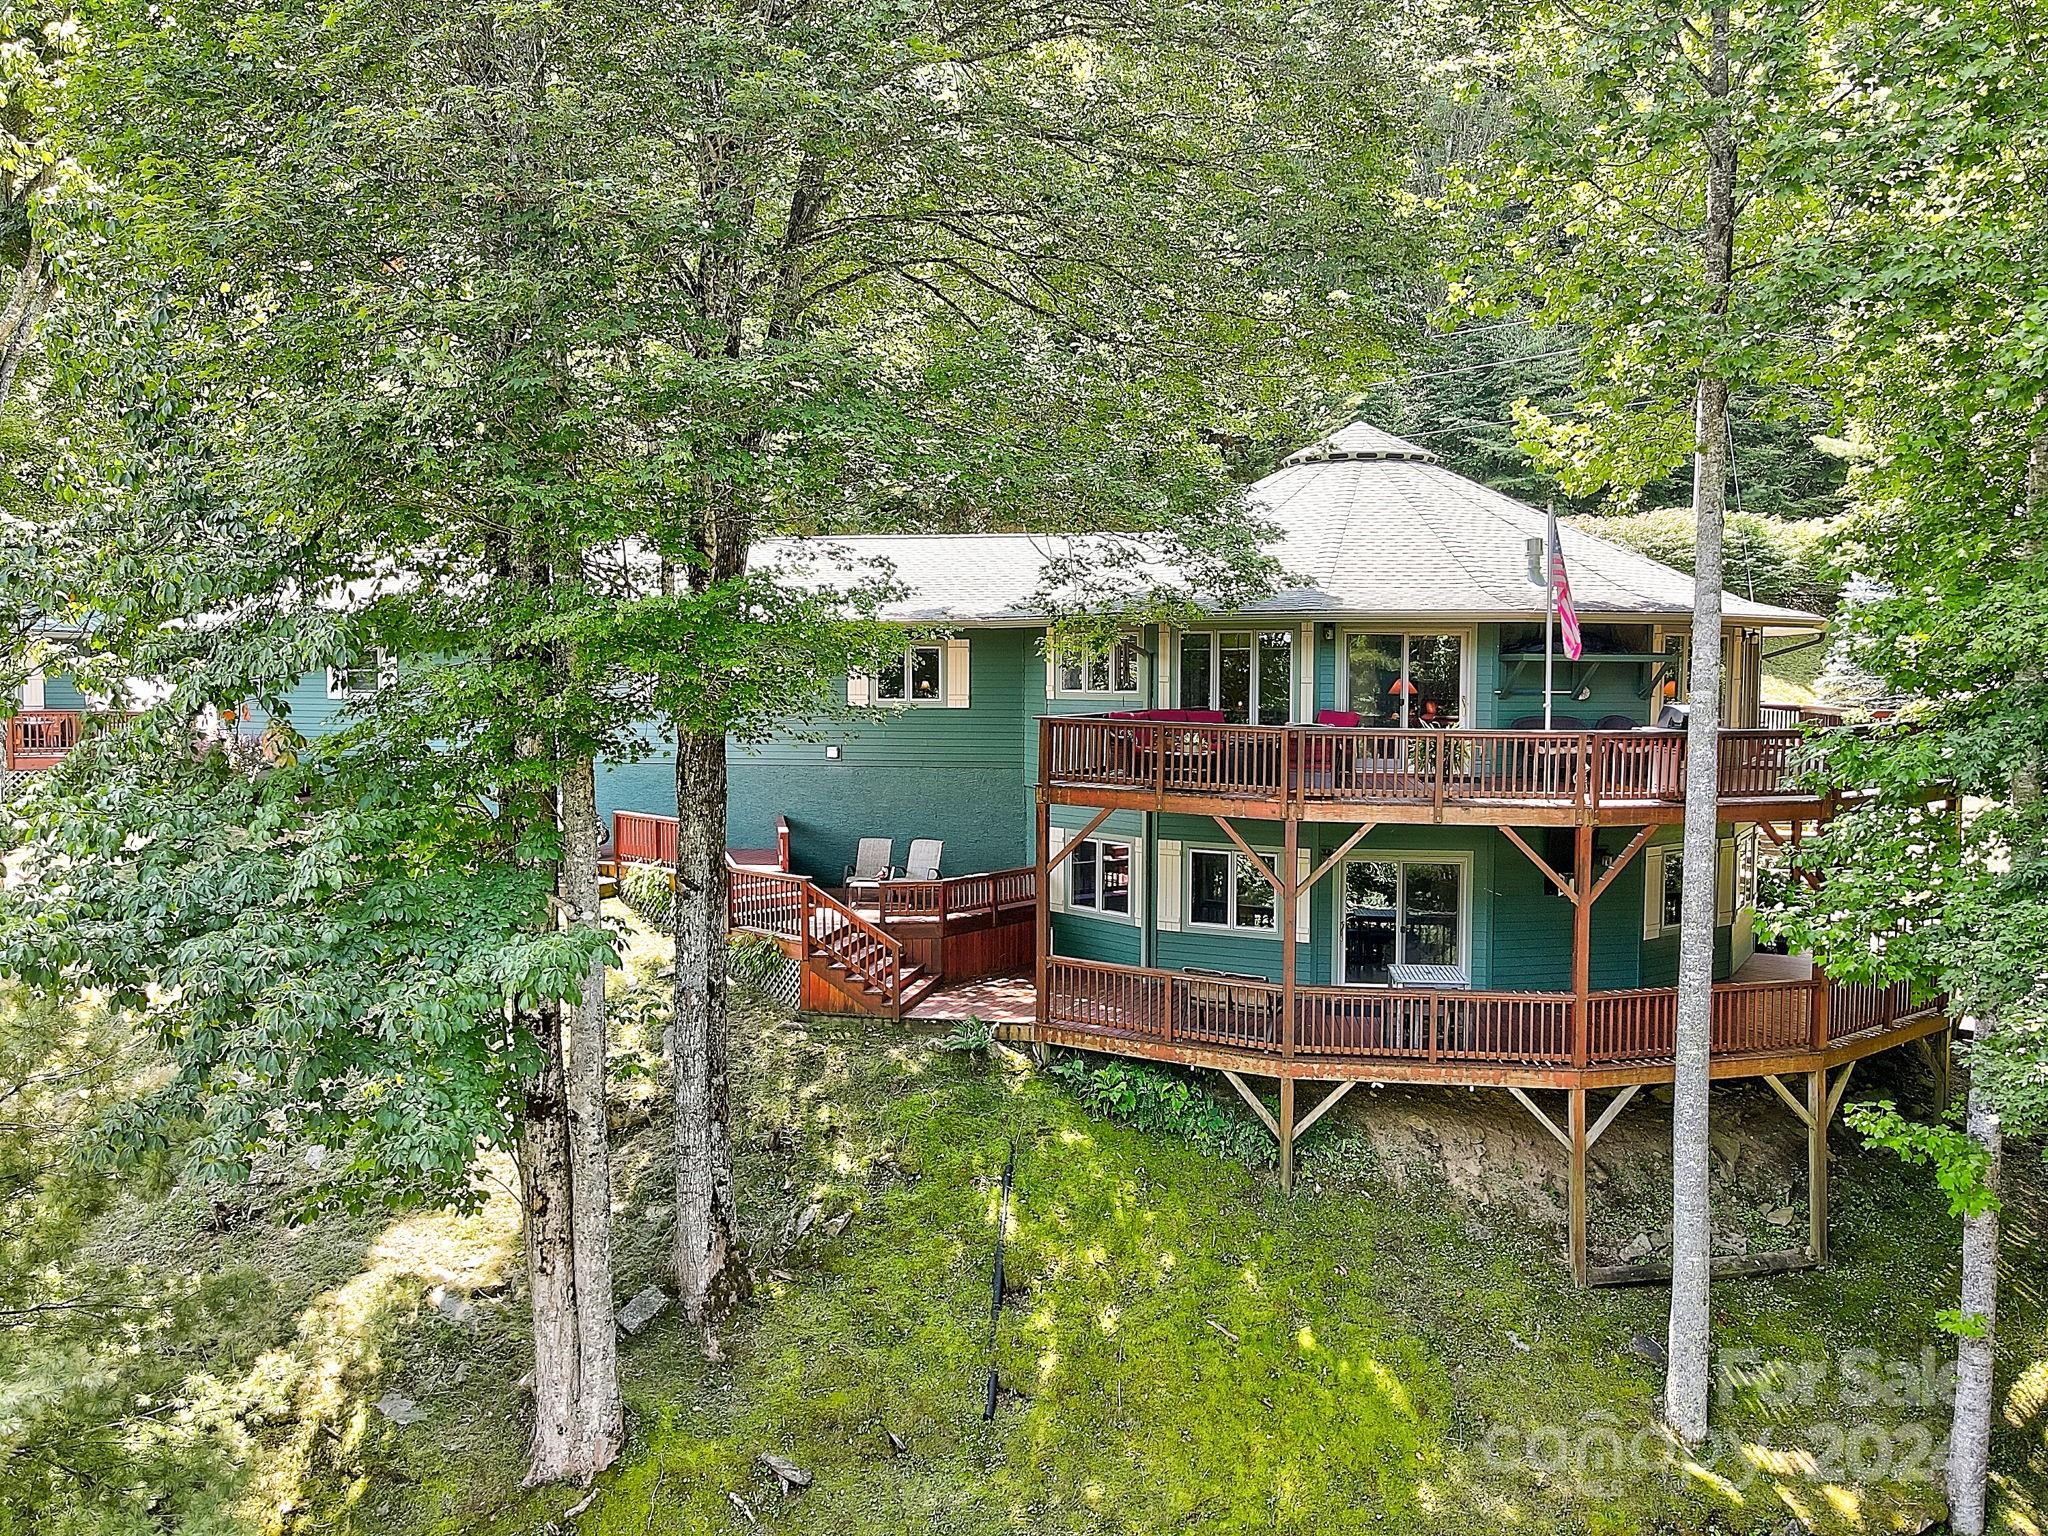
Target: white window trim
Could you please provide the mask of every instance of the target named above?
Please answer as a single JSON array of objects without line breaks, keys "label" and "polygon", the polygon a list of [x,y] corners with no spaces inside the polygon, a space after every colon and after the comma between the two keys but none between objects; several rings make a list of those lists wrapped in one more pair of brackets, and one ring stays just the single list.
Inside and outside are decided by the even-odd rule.
[{"label": "white window trim", "polygon": [[[1275,921],[1271,928],[1246,926],[1237,923],[1237,865],[1245,856],[1242,850],[1235,847],[1204,844],[1186,844],[1181,853],[1181,927],[1187,931],[1237,935],[1251,938],[1279,940],[1282,936],[1283,903],[1280,890],[1271,888]],[[1225,924],[1206,923],[1194,919],[1192,890],[1194,864],[1197,856],[1207,853],[1230,857],[1233,861],[1229,898],[1231,921]],[[1272,860],[1271,869],[1277,874],[1282,855],[1279,849],[1257,848],[1256,852]]]},{"label": "white window trim", "polygon": [[1349,712],[1353,708],[1350,696],[1349,644],[1352,637],[1361,635],[1404,636],[1404,668],[1407,652],[1405,637],[1416,635],[1453,635],[1460,640],[1459,716],[1460,728],[1474,729],[1476,714],[1476,668],[1478,636],[1476,627],[1456,625],[1433,626],[1419,623],[1412,625],[1355,625],[1340,629],[1333,661],[1336,681],[1337,708]]},{"label": "white window trim", "polygon": [[1645,878],[1642,935],[1645,940],[1655,940],[1679,931],[1679,925],[1665,926],[1663,899],[1670,858],[1674,852],[1682,853],[1682,843],[1667,843],[1649,846],[1643,853]]},{"label": "white window trim", "polygon": [[[1393,863],[1402,866],[1413,863],[1458,865],[1460,869],[1460,903],[1458,915],[1458,963],[1469,980],[1471,973],[1472,918],[1474,909],[1473,858],[1471,851],[1435,851],[1406,849],[1355,853],[1347,855],[1331,882],[1332,932],[1332,980],[1335,985],[1370,986],[1378,984],[1345,982],[1344,974],[1345,961],[1343,935],[1345,869],[1355,862]],[[1404,867],[1400,875],[1395,918],[1397,951],[1400,946],[1406,896]]]},{"label": "white window trim", "polygon": [[[1119,699],[1140,700],[1144,697],[1146,680],[1145,655],[1142,640],[1138,635],[1125,635],[1104,648],[1085,648],[1085,653],[1078,651],[1071,656],[1048,648],[1048,697],[1059,699]],[[1085,687],[1071,688],[1064,685],[1060,675],[1064,665],[1077,658],[1087,662],[1107,656],[1110,650],[1121,645],[1130,645],[1133,655],[1133,686],[1127,689],[1109,687],[1098,689]]]},{"label": "white window trim", "polygon": [[376,688],[368,690],[348,688],[346,681],[346,669],[330,666],[326,668],[326,695],[329,701],[344,702],[372,698],[396,681],[396,665],[385,648],[375,647],[367,655],[374,660],[378,678]]},{"label": "white window trim", "polygon": [[879,695],[880,672],[849,672],[846,691],[849,706],[889,709],[962,709],[970,707],[969,680],[971,671],[970,644],[964,636],[905,641],[901,653],[907,691],[913,653],[920,650],[938,651],[938,694],[931,698],[884,698]]},{"label": "white window trim", "polygon": [[1283,634],[1289,636],[1289,725],[1306,723],[1298,714],[1302,695],[1300,680],[1303,659],[1300,653],[1302,631],[1299,625],[1269,622],[1264,623],[1230,624],[1175,631],[1173,639],[1173,692],[1170,707],[1179,706],[1181,646],[1189,639],[1202,636],[1208,640],[1211,653],[1209,673],[1209,703],[1198,708],[1220,710],[1219,695],[1220,685],[1219,636],[1224,633],[1250,633],[1253,637],[1250,691],[1253,719],[1247,723],[1260,724],[1256,717],[1260,688],[1258,637],[1266,633]]},{"label": "white window trim", "polygon": [[[1125,926],[1136,926],[1142,918],[1144,893],[1142,840],[1136,837],[1096,833],[1078,841],[1084,843],[1120,845],[1128,849],[1130,860],[1130,899],[1128,912],[1117,912],[1076,904],[1072,897],[1072,870],[1080,852],[1070,853],[1063,859],[1060,872],[1064,877],[1058,884],[1058,910],[1064,914]],[[1056,837],[1056,848],[1062,851],[1076,842],[1070,835]]]},{"label": "white window trim", "polygon": [[[1680,933],[1683,922],[1664,924],[1662,895],[1669,865],[1674,855],[1683,855],[1682,841],[1650,846],[1644,853],[1645,883],[1642,935],[1645,940],[1659,939]],[[1715,927],[1730,927],[1742,909],[1737,883],[1739,863],[1738,839],[1717,839],[1716,848]]]}]

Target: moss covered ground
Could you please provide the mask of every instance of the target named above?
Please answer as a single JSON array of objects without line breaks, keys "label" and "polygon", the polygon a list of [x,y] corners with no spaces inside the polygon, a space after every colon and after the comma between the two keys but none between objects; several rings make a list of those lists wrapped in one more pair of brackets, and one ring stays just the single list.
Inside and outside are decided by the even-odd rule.
[{"label": "moss covered ground", "polygon": [[[234,1298],[188,1340],[193,1475],[219,1480],[201,1529],[421,1533],[822,1532],[1610,1532],[1917,1531],[1940,1515],[1932,1442],[1946,1425],[1943,1405],[1912,1400],[1948,1351],[1935,1319],[1954,1294],[1954,1228],[1918,1176],[1839,1137],[1835,1263],[1823,1272],[1717,1285],[1716,1333],[1728,1370],[1714,1447],[1697,1459],[1673,1456],[1651,1431],[1661,1373],[1636,1336],[1662,1336],[1661,1291],[1572,1289],[1549,1233],[1411,1179],[1393,1186],[1342,1137],[1309,1145],[1306,1187],[1284,1198],[1268,1174],[1090,1113],[1067,1086],[1011,1053],[957,1054],[889,1025],[749,1017],[736,1040],[741,1192],[756,1290],[718,1332],[716,1359],[671,1310],[626,1346],[632,1446],[594,1490],[520,1490],[525,1321],[505,1192],[478,1215],[281,1227],[257,1210],[228,1223],[190,1192],[114,1212],[96,1240],[139,1247]],[[2039,1161],[2022,1152],[2006,1284],[1998,1499],[2009,1533],[2048,1526],[2048,1257],[2038,1245]],[[620,1295],[658,1277],[664,1237],[663,1125],[652,1080],[629,1078],[620,1113]],[[990,1348],[990,1270],[1001,1168],[1016,1148],[1008,1295]],[[797,1463],[815,1483],[787,1496],[756,1456],[768,1450]],[[371,1406],[387,1392],[412,1400],[421,1417],[401,1425]],[[981,1418],[991,1357],[1004,1387],[993,1423]]]}]

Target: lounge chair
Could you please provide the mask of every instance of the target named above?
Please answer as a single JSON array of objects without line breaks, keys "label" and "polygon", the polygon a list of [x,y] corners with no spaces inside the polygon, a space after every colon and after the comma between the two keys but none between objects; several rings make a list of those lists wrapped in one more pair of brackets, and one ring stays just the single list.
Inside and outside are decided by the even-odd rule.
[{"label": "lounge chair", "polygon": [[940,878],[939,869],[944,841],[936,839],[912,839],[902,875],[903,879],[915,881],[935,881]]},{"label": "lounge chair", "polygon": [[890,862],[893,854],[893,840],[885,837],[859,839],[854,863],[845,867],[843,883],[849,893],[861,888],[874,889],[882,881],[893,877],[894,871]]}]

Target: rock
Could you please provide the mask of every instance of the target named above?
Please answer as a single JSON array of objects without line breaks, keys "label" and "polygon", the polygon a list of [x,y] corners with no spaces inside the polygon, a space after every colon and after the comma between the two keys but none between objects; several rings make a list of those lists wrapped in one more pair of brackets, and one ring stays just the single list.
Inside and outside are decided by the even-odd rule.
[{"label": "rock", "polygon": [[669,1305],[670,1297],[657,1286],[650,1285],[630,1299],[618,1314],[618,1325],[627,1335],[638,1335]]},{"label": "rock", "polygon": [[817,1221],[822,1214],[822,1206],[816,1202],[811,1202],[804,1207],[795,1221],[792,1234],[792,1241],[800,1241]]},{"label": "rock", "polygon": [[1622,1263],[1635,1263],[1644,1260],[1656,1251],[1656,1240],[1650,1233],[1639,1234],[1619,1251],[1618,1258]]},{"label": "rock", "polygon": [[1631,1337],[1626,1347],[1627,1353],[1660,1365],[1665,1363],[1667,1356],[1665,1346],[1654,1338],[1638,1330]]},{"label": "rock", "polygon": [[469,1298],[444,1286],[436,1286],[428,1294],[428,1305],[445,1320],[456,1326],[465,1326],[474,1319],[475,1307]]},{"label": "rock", "polygon": [[775,1474],[786,1494],[807,1488],[812,1485],[813,1476],[779,1454],[764,1451],[758,1454],[757,1460]]},{"label": "rock", "polygon": [[389,1391],[377,1400],[374,1406],[377,1412],[392,1423],[403,1426],[417,1422],[425,1416],[414,1400],[396,1391]]},{"label": "rock", "polygon": [[892,1455],[898,1456],[907,1454],[908,1446],[904,1439],[893,1431],[885,1431],[886,1440]]},{"label": "rock", "polygon": [[1780,1228],[1788,1228],[1793,1225],[1797,1218],[1797,1212],[1793,1207],[1787,1205],[1777,1207],[1765,1214],[1763,1219],[1770,1225]]},{"label": "rock", "polygon": [[824,1230],[829,1236],[836,1238],[842,1235],[853,1217],[853,1212],[847,1211],[833,1218],[825,1224]]},{"label": "rock", "polygon": [[1725,1132],[1711,1132],[1710,1143],[1713,1154],[1722,1162],[1724,1174],[1732,1174],[1738,1165],[1742,1148],[1741,1138],[1736,1134]]}]

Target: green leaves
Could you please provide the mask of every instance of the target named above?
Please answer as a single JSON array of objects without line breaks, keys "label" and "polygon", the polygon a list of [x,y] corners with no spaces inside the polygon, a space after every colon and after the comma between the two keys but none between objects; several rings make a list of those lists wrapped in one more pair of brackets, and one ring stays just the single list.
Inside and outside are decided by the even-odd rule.
[{"label": "green leaves", "polygon": [[1889,1099],[1872,1103],[1851,1104],[1844,1111],[1845,1122],[1864,1137],[1866,1146],[1887,1148],[1908,1162],[1932,1167],[1937,1183],[1948,1198],[1952,1216],[1977,1217],[1998,1208],[1997,1196],[1988,1181],[1990,1158],[1986,1148],[1960,1128],[1949,1124],[1926,1124],[1907,1120]]}]

